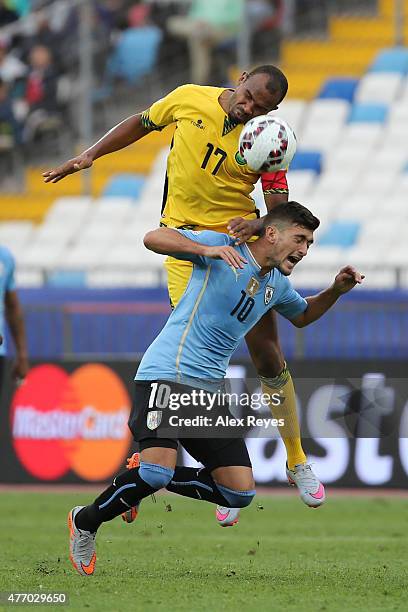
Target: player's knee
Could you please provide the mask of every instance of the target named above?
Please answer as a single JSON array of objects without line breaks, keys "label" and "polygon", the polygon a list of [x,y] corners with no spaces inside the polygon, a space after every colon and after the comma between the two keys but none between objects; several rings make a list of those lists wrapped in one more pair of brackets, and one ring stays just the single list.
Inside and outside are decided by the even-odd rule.
[{"label": "player's knee", "polygon": [[283,354],[280,349],[280,345],[269,342],[265,348],[267,350],[263,350],[256,355],[253,360],[258,373],[263,376],[272,377],[280,376],[279,375],[285,367],[285,362]]},{"label": "player's knee", "polygon": [[217,487],[227,502],[229,507],[237,508],[241,508],[249,506],[253,499],[256,493],[256,490],[239,490],[231,489],[218,484],[217,483]]},{"label": "player's knee", "polygon": [[158,464],[148,463],[141,461],[139,469],[139,476],[149,485],[153,488],[157,490],[164,488],[169,484],[174,474],[174,469],[167,467],[162,466]]}]

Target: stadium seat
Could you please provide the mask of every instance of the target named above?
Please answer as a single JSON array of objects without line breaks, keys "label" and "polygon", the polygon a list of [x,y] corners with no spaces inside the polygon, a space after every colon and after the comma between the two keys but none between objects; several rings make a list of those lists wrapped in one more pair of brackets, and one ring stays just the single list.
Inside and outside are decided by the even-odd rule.
[{"label": "stadium seat", "polygon": [[369,69],[370,72],[395,72],[403,74],[408,74],[408,49],[404,47],[396,47],[391,49],[385,49],[379,52]]},{"label": "stadium seat", "polygon": [[398,266],[404,269],[408,266],[408,249],[406,243],[398,240],[392,247],[384,252],[384,262],[390,264],[394,266]]},{"label": "stadium seat", "polygon": [[395,100],[402,86],[403,80],[401,74],[389,73],[369,73],[362,77],[356,90],[354,101],[360,103],[379,103],[390,104]]},{"label": "stadium seat", "polygon": [[87,286],[87,282],[86,275],[84,271],[75,270],[71,271],[67,270],[58,270],[51,272],[48,276],[47,281],[47,285],[53,287],[69,287],[82,288]]},{"label": "stadium seat", "polygon": [[313,126],[309,123],[308,125],[299,138],[302,148],[322,153],[323,155],[332,150],[337,144],[340,138],[342,126],[335,123],[318,123]]},{"label": "stadium seat", "polygon": [[313,170],[316,174],[320,174],[322,165],[322,154],[317,151],[309,151],[297,150],[290,167],[292,171],[299,170]]},{"label": "stadium seat", "polygon": [[6,246],[12,253],[17,250],[24,248],[25,245],[30,243],[35,232],[35,227],[33,223],[28,221],[11,221],[0,223],[0,246]]},{"label": "stadium seat", "polygon": [[346,256],[347,258],[347,262],[357,268],[361,268],[362,272],[364,270],[364,266],[369,266],[372,268],[377,265],[380,265],[381,259],[381,255],[378,249],[373,249],[371,244],[363,243],[359,243],[347,250]]},{"label": "stadium seat", "polygon": [[64,255],[55,267],[61,270],[82,270],[86,271],[98,267],[100,264],[101,258],[106,249],[105,245],[101,243],[94,244],[90,250],[88,243],[79,242],[64,252]]},{"label": "stadium seat", "polygon": [[110,196],[122,196],[137,199],[141,193],[145,179],[143,175],[131,174],[118,174],[112,176],[105,188],[102,195],[105,197]]},{"label": "stadium seat", "polygon": [[350,105],[346,100],[336,99],[319,99],[319,98],[309,103],[304,122],[304,130],[301,132],[307,131],[309,125],[315,127],[321,124],[334,125],[332,124],[342,125],[346,120],[350,109]]},{"label": "stadium seat", "polygon": [[163,270],[160,266],[156,269],[146,270],[118,270],[106,269],[91,271],[87,273],[87,286],[90,288],[107,288],[118,287],[122,288],[143,287],[156,287],[163,283]]},{"label": "stadium seat", "polygon": [[368,103],[355,103],[353,105],[348,119],[349,123],[363,122],[372,123],[384,123],[387,117],[388,109],[387,105],[382,104]]},{"label": "stadium seat", "polygon": [[312,170],[294,170],[290,169],[287,177],[290,195],[291,199],[302,201],[304,197],[307,197],[316,179],[316,173]]},{"label": "stadium seat", "polygon": [[357,78],[333,78],[327,80],[324,84],[317,97],[321,99],[324,98],[336,98],[345,100],[351,103],[353,100],[355,91],[359,81]]},{"label": "stadium seat", "polygon": [[379,197],[377,197],[375,193],[369,194],[360,193],[360,190],[358,189],[342,199],[336,208],[334,216],[338,221],[347,219],[364,223],[361,227],[365,227],[365,222],[374,216],[379,208]]},{"label": "stadium seat", "polygon": [[382,124],[374,123],[357,123],[346,124],[341,135],[341,145],[349,148],[358,147],[367,151],[383,139],[384,135],[384,127]]},{"label": "stadium seat", "polygon": [[333,221],[329,228],[324,233],[319,235],[317,243],[320,247],[325,246],[340,246],[346,248],[355,244],[360,228],[360,223],[353,221]]},{"label": "stadium seat", "polygon": [[58,198],[48,212],[45,218],[45,221],[53,220],[57,218],[65,221],[68,217],[74,217],[84,219],[89,211],[92,204],[92,198],[88,197],[76,196],[74,197],[64,197]]},{"label": "stadium seat", "polygon": [[316,243],[310,249],[304,262],[302,262],[305,268],[311,269],[315,269],[321,266],[327,267],[330,266],[338,266],[343,265],[345,257],[345,249],[341,247],[330,245],[322,246]]},{"label": "stadium seat", "polygon": [[289,123],[292,128],[296,134],[298,133],[303,120],[303,116],[307,107],[307,103],[303,100],[293,99],[287,99],[282,102],[279,106],[278,110],[270,113],[273,116],[277,116],[282,118]]},{"label": "stadium seat", "polygon": [[44,286],[44,272],[40,269],[25,269],[17,268],[15,275],[16,282],[17,288],[38,288]]},{"label": "stadium seat", "polygon": [[135,84],[143,77],[150,74],[151,71],[156,63],[159,47],[162,37],[162,33],[160,29],[154,26],[148,26],[140,28],[129,28],[122,33],[112,54],[108,59],[107,70],[107,81],[118,78],[124,79],[131,84]]},{"label": "stadium seat", "polygon": [[336,167],[330,168],[321,175],[315,189],[310,197],[320,200],[326,199],[330,208],[349,193],[354,191],[354,186],[358,173],[358,168],[355,166],[351,166],[349,170],[345,170],[344,167]]},{"label": "stadium seat", "polygon": [[57,243],[34,243],[19,254],[17,254],[17,264],[28,269],[38,268],[46,270],[51,270],[56,268],[65,253],[63,244]]},{"label": "stadium seat", "polygon": [[350,142],[350,144],[345,143],[340,144],[324,156],[324,166],[326,170],[332,172],[337,171],[342,173],[343,175],[352,172],[354,175],[357,171],[361,171],[372,159],[372,145],[368,142],[359,144]]},{"label": "stadium seat", "polygon": [[362,228],[358,238],[358,245],[367,245],[370,250],[371,250],[373,259],[376,257],[384,258],[383,250],[378,248],[377,243],[380,243],[387,246],[392,245],[395,241],[396,234],[397,236],[400,228],[398,218],[393,217],[387,218],[385,210],[383,215],[376,215],[371,218],[366,220]]}]

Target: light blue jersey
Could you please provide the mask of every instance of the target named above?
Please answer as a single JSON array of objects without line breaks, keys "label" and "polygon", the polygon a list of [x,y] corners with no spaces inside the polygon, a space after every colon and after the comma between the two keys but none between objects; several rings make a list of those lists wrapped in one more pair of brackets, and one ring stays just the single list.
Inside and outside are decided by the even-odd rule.
[{"label": "light blue jersey", "polygon": [[[260,276],[260,268],[247,245],[243,244],[235,249],[248,261],[243,270],[233,270],[225,261],[190,255],[178,257],[194,262],[193,271],[188,285],[180,301],[161,332],[146,351],[136,374],[135,380],[148,380],[159,379],[183,381],[190,377],[208,380],[216,380],[224,377],[231,357],[241,340],[269,309],[273,309],[289,319],[295,318],[307,309],[307,302],[292,287],[288,279],[278,269],[274,269],[264,276]],[[234,245],[233,239],[228,235],[210,231],[179,230],[183,235],[192,240],[209,246]]]},{"label": "light blue jersey", "polygon": [[15,263],[13,257],[8,249],[0,246],[0,333],[3,338],[3,343],[0,347],[0,356],[4,356],[6,353],[5,326],[5,319],[4,315],[5,305],[5,296],[6,292],[15,290],[15,284],[14,275]]}]

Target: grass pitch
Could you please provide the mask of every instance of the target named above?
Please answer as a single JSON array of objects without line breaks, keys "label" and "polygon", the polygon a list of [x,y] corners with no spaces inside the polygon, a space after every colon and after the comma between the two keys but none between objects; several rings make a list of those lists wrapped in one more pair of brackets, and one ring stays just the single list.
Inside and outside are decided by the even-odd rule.
[{"label": "grass pitch", "polygon": [[[68,560],[68,531],[65,517],[72,506],[89,503],[96,495],[84,491],[77,493],[2,493],[1,500],[0,542],[1,548],[0,591],[35,592],[66,592],[69,598],[69,606],[47,606],[48,610],[171,611],[286,611],[379,610],[408,610],[408,516],[406,499],[380,498],[330,498],[323,508],[316,510],[307,509],[295,495],[288,497],[271,496],[255,498],[252,506],[243,511],[239,525],[224,530],[215,523],[213,506],[167,494],[158,496],[155,505],[149,498],[143,502],[141,516],[130,526],[117,519],[102,527],[97,537],[98,564],[95,576],[87,578],[76,575]],[[24,606],[31,609],[43,606]]]}]

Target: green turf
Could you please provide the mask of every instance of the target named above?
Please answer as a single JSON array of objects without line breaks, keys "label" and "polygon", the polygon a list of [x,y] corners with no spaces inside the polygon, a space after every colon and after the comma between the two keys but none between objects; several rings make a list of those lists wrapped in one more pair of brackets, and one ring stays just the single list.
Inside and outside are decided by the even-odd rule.
[{"label": "green turf", "polygon": [[102,527],[97,538],[98,565],[96,575],[85,579],[74,572],[68,560],[66,515],[71,506],[91,501],[92,495],[82,492],[77,494],[3,493],[1,501],[0,541],[1,545],[0,591],[66,592],[70,599],[70,607],[47,606],[47,609],[157,611],[268,611],[395,610],[408,610],[407,538],[408,524],[407,499],[332,498],[325,507],[318,510],[307,509],[295,496],[258,498],[242,515],[239,526],[223,529],[216,525],[211,505],[172,496],[159,496],[155,505],[150,499],[144,501],[142,512],[135,525],[127,526],[118,519]]}]

